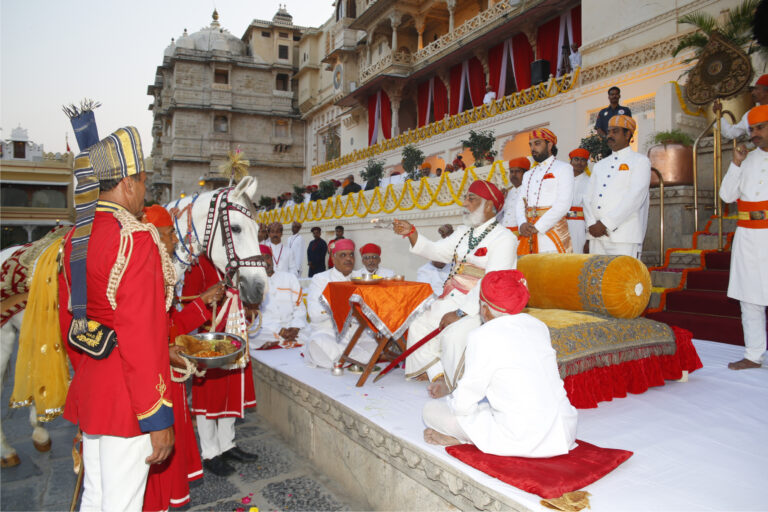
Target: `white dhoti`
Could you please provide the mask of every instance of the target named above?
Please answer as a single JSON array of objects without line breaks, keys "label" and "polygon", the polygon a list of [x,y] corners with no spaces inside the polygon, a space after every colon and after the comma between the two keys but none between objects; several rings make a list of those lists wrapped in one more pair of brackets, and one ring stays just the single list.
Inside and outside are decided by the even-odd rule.
[{"label": "white dhoti", "polygon": [[453,412],[448,404],[446,397],[440,399],[432,400],[426,403],[423,409],[422,416],[423,421],[426,426],[441,433],[455,438],[464,443],[471,443],[470,439],[459,423],[456,416]]},{"label": "white dhoti", "polygon": [[126,438],[122,437],[102,435],[90,435],[83,432],[83,453],[84,475],[81,511],[141,511],[149,469],[145,459],[153,453],[149,434]]},{"label": "white dhoti", "polygon": [[582,254],[585,242],[586,242],[586,230],[585,221],[583,219],[567,219],[567,222],[571,239],[572,248],[574,254]]},{"label": "white dhoti", "polygon": [[611,242],[605,237],[594,239],[590,240],[589,254],[614,255],[627,255],[635,258],[639,258],[642,244],[632,243],[623,243]]},{"label": "white dhoti", "polygon": [[[334,363],[340,358],[356,330],[356,326],[351,327],[345,334],[344,339],[339,341],[333,328],[311,326],[308,334],[309,342],[305,345],[306,349],[304,352],[306,364],[313,367],[332,368]],[[350,358],[363,363],[367,363],[376,349],[377,343],[370,331],[366,330],[361,335],[355,346],[349,354]]]}]

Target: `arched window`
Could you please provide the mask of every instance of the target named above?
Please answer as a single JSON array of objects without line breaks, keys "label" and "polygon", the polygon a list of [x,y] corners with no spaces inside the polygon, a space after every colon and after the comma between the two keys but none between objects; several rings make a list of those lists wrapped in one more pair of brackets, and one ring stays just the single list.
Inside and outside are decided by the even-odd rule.
[{"label": "arched window", "polygon": [[228,133],[228,119],[225,115],[214,116],[214,131],[218,133]]}]

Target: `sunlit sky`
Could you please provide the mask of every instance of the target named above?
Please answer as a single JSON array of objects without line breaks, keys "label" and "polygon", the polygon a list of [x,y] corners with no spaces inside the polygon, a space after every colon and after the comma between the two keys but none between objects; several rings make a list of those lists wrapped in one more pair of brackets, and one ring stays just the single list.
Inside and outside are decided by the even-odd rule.
[{"label": "sunlit sky", "polygon": [[102,102],[95,114],[101,138],[122,126],[133,125],[139,129],[148,157],[151,140],[152,113],[147,108],[153,99],[146,94],[148,85],[154,82],[156,67],[162,63],[163,52],[173,37],[177,39],[186,27],[190,33],[209,25],[213,8],[218,10],[222,27],[239,38],[253,19],[271,20],[283,2],[296,25],[318,27],[333,14],[332,0],[164,0],[121,2],[110,0],[0,0],[0,139],[10,139],[12,129],[20,125],[28,130],[29,139],[43,145],[46,152],[64,152],[67,132],[72,151],[77,152],[77,145],[68,119],[61,110],[62,106],[88,98]]}]

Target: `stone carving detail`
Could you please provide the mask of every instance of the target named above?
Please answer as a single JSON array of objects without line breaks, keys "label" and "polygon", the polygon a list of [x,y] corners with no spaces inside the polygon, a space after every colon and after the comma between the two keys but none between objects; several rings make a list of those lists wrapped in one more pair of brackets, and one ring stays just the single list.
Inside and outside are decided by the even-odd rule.
[{"label": "stone carving detail", "polygon": [[580,77],[582,85],[623,73],[631,69],[639,67],[660,60],[669,58],[672,52],[679,42],[686,34],[680,34],[633,52],[622,55],[604,62],[598,65],[582,69]]}]

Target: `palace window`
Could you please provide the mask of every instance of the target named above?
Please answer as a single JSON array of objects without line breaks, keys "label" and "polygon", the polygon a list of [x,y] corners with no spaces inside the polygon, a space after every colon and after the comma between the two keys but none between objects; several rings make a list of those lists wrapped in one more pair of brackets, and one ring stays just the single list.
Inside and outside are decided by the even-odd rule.
[{"label": "palace window", "polygon": [[285,74],[278,74],[276,77],[276,90],[283,91],[288,91],[289,77]]},{"label": "palace window", "polygon": [[229,71],[226,69],[215,69],[214,74],[214,83],[221,84],[229,84]]},{"label": "palace window", "polygon": [[278,58],[287,60],[289,58],[288,55],[288,50],[289,50],[288,46],[284,45],[279,45],[278,48]]},{"label": "palace window", "polygon": [[267,37],[267,38],[271,37],[271,33],[267,31],[262,31],[261,33],[262,37]]},{"label": "palace window", "polygon": [[218,133],[228,133],[228,117],[224,115],[214,116],[214,131]]}]

